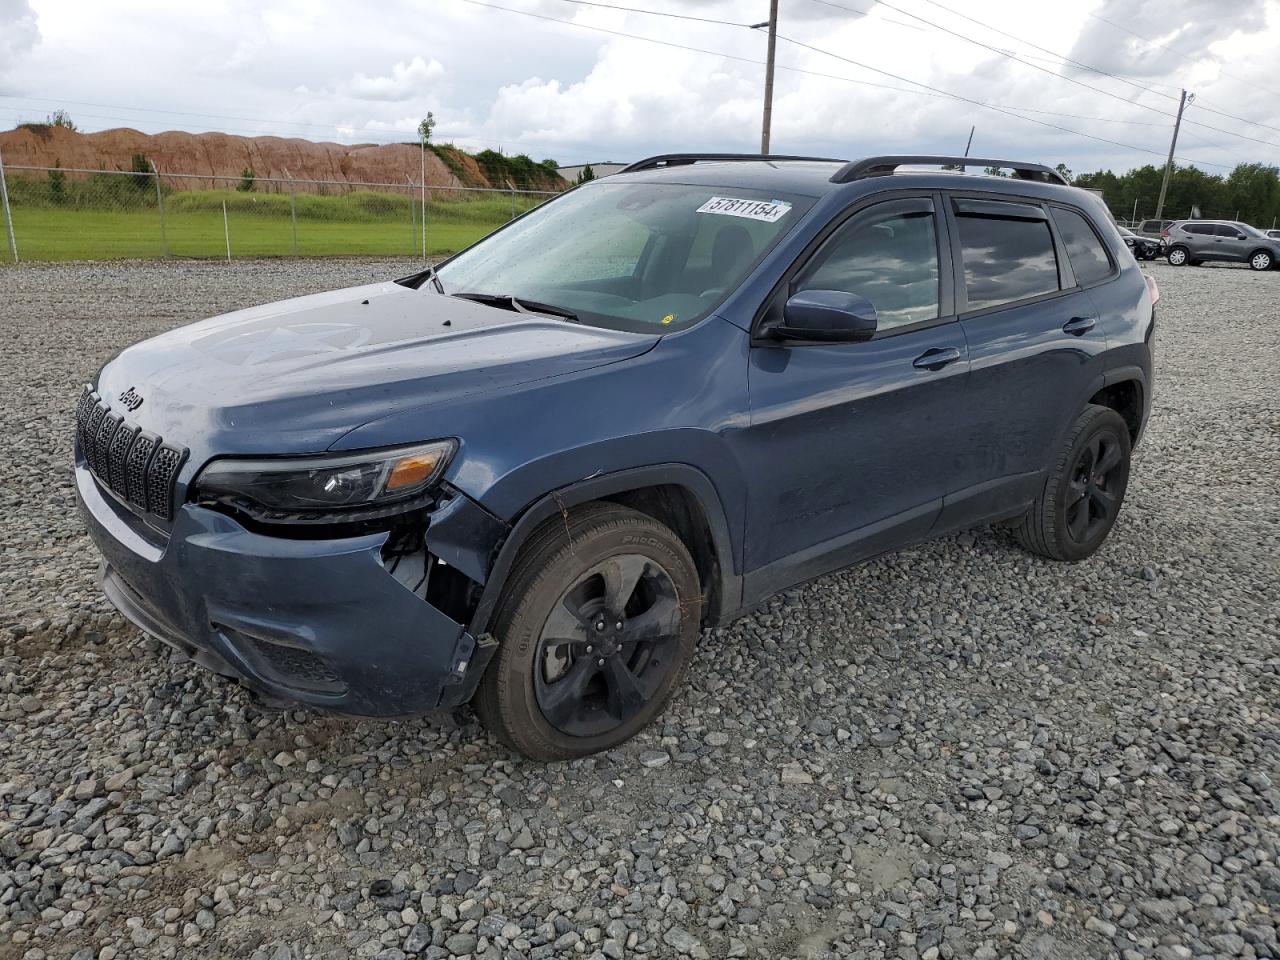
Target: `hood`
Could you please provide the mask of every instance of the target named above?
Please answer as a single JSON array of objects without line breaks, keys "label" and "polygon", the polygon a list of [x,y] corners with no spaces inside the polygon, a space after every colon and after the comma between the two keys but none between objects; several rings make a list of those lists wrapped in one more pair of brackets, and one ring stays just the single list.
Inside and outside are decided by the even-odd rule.
[{"label": "hood", "polygon": [[102,369],[97,387],[102,397],[119,410],[121,395],[132,389],[130,419],[177,445],[190,447],[193,462],[220,453],[295,453],[323,451],[354,427],[405,409],[439,404],[477,393],[498,391],[536,380],[566,375],[639,355],[652,347],[660,337],[579,325],[557,319],[509,311],[386,282],[287,300],[239,311],[186,326],[127,348]]}]

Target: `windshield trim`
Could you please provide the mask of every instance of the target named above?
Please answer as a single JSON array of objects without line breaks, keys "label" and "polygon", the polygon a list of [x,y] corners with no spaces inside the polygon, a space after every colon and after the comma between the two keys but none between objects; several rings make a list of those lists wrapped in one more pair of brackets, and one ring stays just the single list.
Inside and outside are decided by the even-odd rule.
[{"label": "windshield trim", "polygon": [[[609,189],[625,185],[642,185],[655,189],[667,187],[690,187],[715,191],[743,191],[789,201],[797,211],[795,219],[776,233],[755,258],[743,271],[740,280],[726,289],[701,314],[658,327],[651,321],[635,320],[569,307],[576,314],[580,325],[619,331],[664,336],[689,329],[714,316],[721,306],[741,288],[777,248],[780,243],[794,232],[806,218],[820,198],[794,190],[772,191],[764,188],[726,183],[687,182],[672,180],[650,181],[646,179],[618,178],[608,177],[576,185],[534,207],[435,265],[437,272],[463,254],[475,249],[526,217],[543,210],[551,203],[584,189]],[[467,291],[506,296],[514,292],[518,299],[541,299],[512,291],[473,291]]]}]

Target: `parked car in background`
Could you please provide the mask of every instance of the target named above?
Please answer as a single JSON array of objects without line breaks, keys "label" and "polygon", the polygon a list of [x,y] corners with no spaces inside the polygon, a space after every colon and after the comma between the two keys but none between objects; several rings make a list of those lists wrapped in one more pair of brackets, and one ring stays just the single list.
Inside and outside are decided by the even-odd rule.
[{"label": "parked car in background", "polygon": [[1155,260],[1159,255],[1162,248],[1160,240],[1143,237],[1124,227],[1118,227],[1119,232],[1126,245],[1138,260]]},{"label": "parked car in background", "polygon": [[1189,264],[1195,266],[1211,261],[1248,263],[1255,271],[1266,271],[1274,268],[1280,261],[1280,240],[1272,239],[1260,230],[1241,222],[1214,220],[1187,220],[1174,222],[1166,231],[1164,236],[1166,257],[1170,265],[1179,266]]},{"label": "parked car in background", "polygon": [[[847,163],[814,158],[684,154],[654,157],[550,200],[449,260],[412,276],[248,309],[165,333],[118,353],[84,389],[76,411],[75,488],[90,533],[104,557],[103,590],[126,617],[193,660],[273,698],[351,714],[401,716],[472,701],[481,719],[502,741],[539,760],[567,759],[613,748],[655,720],[679,684],[704,627],[727,623],[778,592],[857,561],[971,526],[1005,521],[1024,549],[1057,561],[1083,561],[1101,546],[1122,510],[1134,447],[1150,413],[1157,287],[1126,253],[1103,202],[1042,165],[947,157],[876,157]],[[899,169],[962,164],[1012,169],[1011,178]]]},{"label": "parked car in background", "polygon": [[1176,221],[1169,219],[1148,219],[1141,222],[1132,228],[1137,235],[1151,239],[1160,240],[1165,229]]},{"label": "parked car in background", "polygon": [[1268,237],[1274,239],[1280,239],[1280,229],[1270,229],[1265,231]]}]

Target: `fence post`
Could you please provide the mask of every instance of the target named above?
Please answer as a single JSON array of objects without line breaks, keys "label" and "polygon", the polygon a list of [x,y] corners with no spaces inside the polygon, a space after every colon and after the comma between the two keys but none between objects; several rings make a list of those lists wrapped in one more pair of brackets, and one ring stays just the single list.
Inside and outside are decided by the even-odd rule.
[{"label": "fence post", "polygon": [[511,215],[509,219],[512,220],[516,218],[516,212],[515,189],[512,182],[509,178],[507,182],[510,192]]},{"label": "fence post", "polygon": [[2,156],[0,156],[0,203],[3,207],[9,251],[14,263],[18,264],[19,260],[9,200]]},{"label": "fence post", "polygon": [[226,246],[226,255],[227,263],[230,264],[231,260],[231,248],[229,236],[229,227],[226,202],[224,198],[222,202],[222,208],[224,223],[224,235]]},{"label": "fence post", "polygon": [[169,255],[169,249],[167,243],[164,208],[160,177],[158,170],[153,160],[149,160],[155,179],[158,208],[159,212],[162,255],[167,258]]},{"label": "fence post", "polygon": [[292,251],[296,257],[298,250],[296,216],[296,196],[295,185],[287,168],[282,168],[289,181],[291,214],[292,240]]},{"label": "fence post", "polygon": [[417,214],[416,202],[414,196],[414,185],[411,176],[406,173],[405,177],[407,185],[407,194],[410,200],[411,218],[411,256],[417,256],[418,252],[418,237]]}]

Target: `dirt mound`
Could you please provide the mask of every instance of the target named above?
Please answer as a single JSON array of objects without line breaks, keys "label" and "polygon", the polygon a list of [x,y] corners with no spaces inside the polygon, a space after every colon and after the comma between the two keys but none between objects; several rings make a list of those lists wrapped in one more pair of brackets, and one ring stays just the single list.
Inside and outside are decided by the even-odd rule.
[{"label": "dirt mound", "polygon": [[[132,170],[133,156],[140,155],[153,162],[173,189],[205,189],[228,184],[209,177],[239,178],[246,168],[252,169],[259,181],[272,178],[393,184],[417,183],[420,172],[420,149],[413,144],[353,145],[273,137],[245,137],[219,133],[194,134],[175,130],[152,135],[125,127],[87,134],[49,125],[33,124],[0,133],[0,151],[7,167],[21,165],[102,170]],[[483,186],[508,187],[507,182],[491,183],[482,166],[464,152],[443,148],[457,155],[457,162],[447,164],[436,151],[427,151],[427,184],[434,187]],[[561,189],[568,185],[552,171],[535,167],[514,186],[528,189]],[[197,175],[194,179],[176,178],[173,174]],[[264,182],[259,189],[270,189]]]}]

